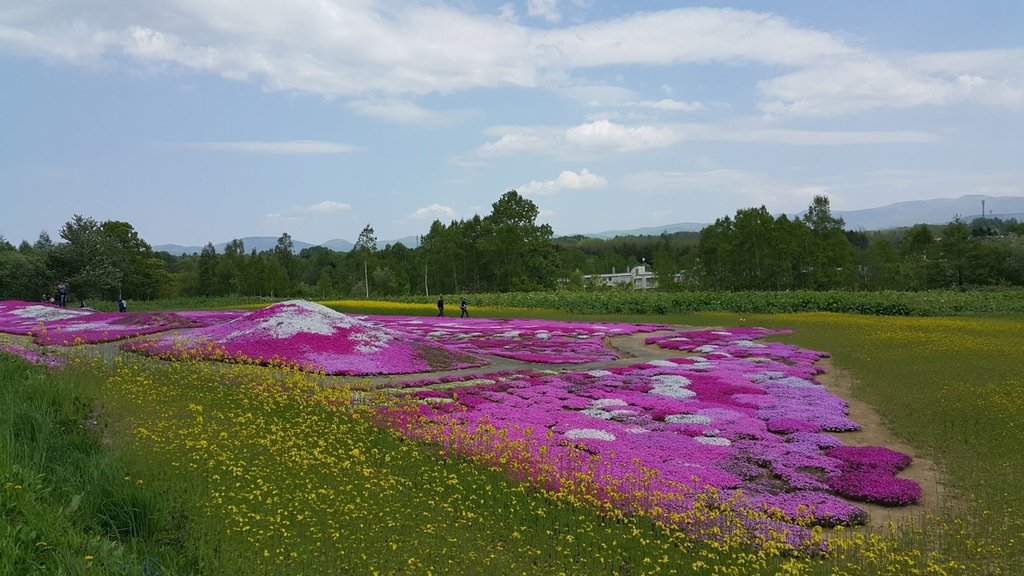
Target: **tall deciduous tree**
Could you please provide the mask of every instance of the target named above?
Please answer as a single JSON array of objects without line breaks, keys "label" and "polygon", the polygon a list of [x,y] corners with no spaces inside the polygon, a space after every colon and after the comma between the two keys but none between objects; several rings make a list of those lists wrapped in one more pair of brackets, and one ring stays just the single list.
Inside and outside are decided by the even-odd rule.
[{"label": "tall deciduous tree", "polygon": [[491,273],[488,279],[491,288],[498,291],[534,290],[554,287],[557,260],[552,243],[553,232],[549,224],[537,225],[536,220],[540,212],[536,204],[511,189],[492,205],[492,213],[483,219],[483,229],[480,244]]}]

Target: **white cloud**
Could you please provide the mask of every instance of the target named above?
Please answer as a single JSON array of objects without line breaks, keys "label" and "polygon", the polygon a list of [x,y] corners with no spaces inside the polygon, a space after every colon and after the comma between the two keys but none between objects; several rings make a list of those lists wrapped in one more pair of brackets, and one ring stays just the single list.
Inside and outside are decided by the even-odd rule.
[{"label": "white cloud", "polygon": [[516,189],[524,195],[543,195],[554,194],[566,190],[575,190],[593,188],[603,188],[607,186],[607,180],[602,176],[595,174],[584,168],[578,173],[568,170],[561,172],[555,180],[539,181],[534,180]]},{"label": "white cloud", "polygon": [[186,143],[173,145],[173,146],[190,149],[255,154],[288,155],[331,154],[338,154],[352,152],[360,149],[351,145],[321,141],[303,140],[295,141],[249,141]]},{"label": "white cloud", "polygon": [[581,75],[613,66],[667,67],[682,64],[758,64],[784,71],[759,83],[762,111],[771,116],[837,116],[875,109],[950,105],[967,101],[1017,111],[1024,110],[1024,48],[887,55],[851,44],[840,36],[807,27],[774,14],[737,9],[690,7],[628,14],[609,19],[564,25],[563,9],[587,7],[583,1],[527,0],[527,14],[547,20],[547,26],[533,27],[518,23],[511,2],[489,14],[460,8],[467,3],[406,3],[382,1],[321,2],[313,0],[265,0],[256,8],[245,3],[152,0],[126,8],[119,2],[46,1],[26,3],[0,13],[0,51],[57,62],[127,65],[156,70],[179,69],[261,84],[264,88],[354,98],[356,111],[390,121],[413,122],[436,120],[430,112],[408,102],[409,96],[508,86],[556,90],[595,106],[632,101],[655,109],[687,111],[699,109],[700,103],[637,100],[616,76],[607,86],[587,86]]},{"label": "white cloud", "polygon": [[770,143],[800,146],[832,146],[910,143],[919,144],[934,142],[939,139],[936,133],[908,130],[874,131],[823,131],[734,126],[699,123],[671,123],[628,125],[612,121],[616,113],[594,115],[597,119],[590,122],[566,128],[543,126],[494,127],[486,131],[488,135],[498,136],[497,140],[483,144],[476,151],[476,156],[485,158],[522,153],[547,153],[562,157],[589,156],[612,153],[629,153],[642,150],[670,147],[682,141],[712,141],[746,143]]},{"label": "white cloud", "polygon": [[447,219],[452,220],[457,219],[457,213],[452,208],[435,203],[419,209],[412,213],[408,218],[412,220],[430,220],[430,221]]},{"label": "white cloud", "polygon": [[483,144],[478,151],[482,156],[489,156],[528,151],[542,151],[550,146],[551,140],[545,138],[542,132],[549,131],[539,127],[529,129],[529,131],[517,131],[501,134],[497,141]]},{"label": "white cloud", "polygon": [[[346,3],[280,0],[266,0],[256,9],[244,3],[153,0],[125,9],[115,3],[84,3],[67,0],[54,0],[0,13],[0,51],[74,62],[116,61],[124,55],[142,66],[175,66],[239,80],[259,82],[269,89],[308,92],[330,96],[397,95],[444,93],[471,88],[511,86],[550,87],[551,79],[566,78],[574,71],[617,64],[640,65],[710,62],[752,62],[798,66],[852,50],[830,34],[804,28],[771,14],[725,9],[690,8],[638,13],[610,20],[546,29],[519,25],[511,9],[501,9],[494,15],[463,11],[456,6],[363,1]],[[550,20],[556,18],[558,3],[533,1],[527,9]]]},{"label": "white cloud", "polygon": [[527,11],[528,15],[542,18],[551,23],[556,23],[561,21],[561,15],[558,10],[558,0],[527,0]]},{"label": "white cloud", "polygon": [[671,128],[664,126],[627,126],[606,120],[599,120],[594,122],[572,127],[566,130],[565,138],[567,143],[585,148],[598,148],[622,151],[632,151],[671,146],[681,139]]},{"label": "white cloud", "polygon": [[645,108],[664,111],[692,112],[707,109],[701,102],[688,102],[673,100],[668,98],[655,101],[634,101],[625,103],[625,107]]},{"label": "white cloud", "polygon": [[294,205],[285,210],[266,214],[266,218],[269,223],[289,225],[306,222],[314,218],[326,215],[342,212],[348,212],[353,209],[349,204],[330,200],[326,200],[308,206]]},{"label": "white cloud", "polygon": [[350,109],[361,115],[373,117],[395,123],[428,126],[437,126],[445,124],[449,117],[445,113],[429,110],[409,101],[397,99],[378,99],[376,100],[356,100],[349,104]]}]

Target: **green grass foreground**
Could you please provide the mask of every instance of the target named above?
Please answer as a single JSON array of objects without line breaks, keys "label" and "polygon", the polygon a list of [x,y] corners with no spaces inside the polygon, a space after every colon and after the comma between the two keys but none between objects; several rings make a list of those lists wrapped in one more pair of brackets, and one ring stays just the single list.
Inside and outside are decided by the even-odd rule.
[{"label": "green grass foreground", "polygon": [[[849,530],[831,555],[814,558],[780,556],[733,547],[698,544],[640,518],[607,517],[571,499],[536,492],[480,465],[401,439],[351,409],[346,391],[323,395],[318,376],[239,365],[152,362],[133,358],[110,365],[82,362],[54,373],[0,355],[0,394],[9,411],[1,414],[0,574],[680,574],[1017,574],[1024,563],[1024,358],[1020,351],[1021,315],[914,318],[815,313],[765,315],[704,313],[679,315],[600,315],[601,319],[709,325],[757,325],[795,328],[784,340],[832,353],[834,363],[854,378],[853,394],[874,407],[893,432],[943,469],[948,491],[941,507],[893,529]],[[346,312],[417,313],[388,303],[338,305]],[[581,318],[563,313],[532,311],[530,315],[564,319]],[[502,307],[503,315],[526,314]]]}]

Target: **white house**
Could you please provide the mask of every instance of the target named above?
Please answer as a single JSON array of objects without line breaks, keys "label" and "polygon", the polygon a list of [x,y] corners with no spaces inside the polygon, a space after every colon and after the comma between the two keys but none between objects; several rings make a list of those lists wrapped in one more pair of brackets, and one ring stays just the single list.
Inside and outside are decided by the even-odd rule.
[{"label": "white house", "polygon": [[643,290],[657,287],[657,281],[655,273],[647,269],[645,264],[633,267],[629,272],[617,273],[585,275],[583,277],[585,283],[594,284],[604,286],[618,286],[631,285],[634,290]]}]

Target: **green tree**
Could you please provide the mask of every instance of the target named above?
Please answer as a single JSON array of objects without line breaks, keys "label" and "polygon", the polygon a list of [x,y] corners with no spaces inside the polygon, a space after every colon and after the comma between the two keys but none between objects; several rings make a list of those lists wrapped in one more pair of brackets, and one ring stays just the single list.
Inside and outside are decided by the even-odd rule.
[{"label": "green tree", "polygon": [[963,290],[966,276],[971,256],[971,227],[957,215],[954,220],[943,229],[942,235],[939,245],[939,252],[942,258],[947,274],[947,278],[953,282],[959,290]]},{"label": "green tree", "polygon": [[367,298],[369,298],[370,291],[368,267],[370,258],[377,250],[377,240],[374,233],[374,230],[368,223],[361,232],[353,248],[353,252],[359,255],[363,265],[363,277],[364,293]]},{"label": "green tree", "polygon": [[121,249],[110,235],[104,234],[100,224],[95,219],[77,214],[61,228],[60,235],[64,241],[51,250],[51,260],[55,274],[60,279],[69,281],[72,300],[76,298],[84,299],[104,296],[108,296],[120,286],[123,279],[123,272],[117,258]]},{"label": "green tree", "polygon": [[537,225],[536,220],[540,212],[538,207],[530,200],[522,196],[516,190],[510,190],[492,205],[492,213],[483,219],[479,244],[483,260],[488,265],[487,287],[496,291],[524,291],[550,288],[554,286],[557,260],[552,242],[553,233],[550,225]]}]

